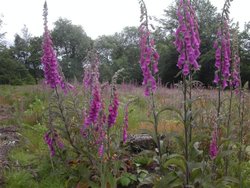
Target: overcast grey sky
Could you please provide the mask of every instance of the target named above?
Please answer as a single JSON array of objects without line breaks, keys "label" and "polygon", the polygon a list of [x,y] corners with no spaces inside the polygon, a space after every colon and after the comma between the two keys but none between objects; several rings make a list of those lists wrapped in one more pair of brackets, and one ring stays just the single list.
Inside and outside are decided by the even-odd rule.
[{"label": "overcast grey sky", "polygon": [[[126,26],[139,26],[139,16],[140,12],[138,2],[138,0],[47,0],[49,13],[48,17],[50,30],[53,28],[53,24],[59,17],[66,18],[72,21],[73,24],[81,25],[87,34],[94,39],[101,35],[108,35],[122,30]],[[34,36],[42,35],[43,29],[43,22],[42,13],[44,0],[0,0],[0,14],[4,15],[2,17],[4,24],[1,31],[8,32],[6,36],[7,40],[13,40],[15,33],[20,33],[25,23],[28,28],[30,33]],[[250,0],[233,0],[231,8],[231,18],[240,22],[240,27],[243,28],[244,22],[250,21]],[[149,14],[153,16],[160,17],[163,13],[163,9],[167,8],[174,0],[145,0],[147,5]],[[209,0],[220,10],[221,10],[225,0]]]}]

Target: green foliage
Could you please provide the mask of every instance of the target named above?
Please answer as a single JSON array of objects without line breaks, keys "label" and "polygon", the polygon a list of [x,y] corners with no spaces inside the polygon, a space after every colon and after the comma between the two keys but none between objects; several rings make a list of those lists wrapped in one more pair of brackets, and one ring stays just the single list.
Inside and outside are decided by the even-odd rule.
[{"label": "green foliage", "polygon": [[29,73],[25,66],[19,63],[14,59],[12,57],[9,50],[7,49],[1,52],[0,53],[0,84],[20,85],[25,84],[32,84],[34,83],[34,79],[33,78]]},{"label": "green foliage", "polygon": [[20,188],[35,187],[33,188],[38,187],[38,183],[33,179],[32,174],[31,174],[24,170],[20,170],[22,171],[10,171],[4,176],[8,177],[6,179],[6,187],[11,188]]},{"label": "green foliage", "polygon": [[57,50],[57,54],[60,59],[61,66],[64,74],[67,80],[68,79],[72,80],[76,77],[79,81],[82,80],[82,63],[87,55],[87,51],[91,48],[92,44],[92,41],[87,35],[81,26],[72,24],[71,20],[59,18],[54,24],[55,24],[55,26],[52,32],[52,36],[55,48]]}]

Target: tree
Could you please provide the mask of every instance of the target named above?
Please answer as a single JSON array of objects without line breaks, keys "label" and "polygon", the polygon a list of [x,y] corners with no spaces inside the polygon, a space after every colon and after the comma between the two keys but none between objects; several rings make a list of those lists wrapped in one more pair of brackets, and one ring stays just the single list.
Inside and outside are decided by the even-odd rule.
[{"label": "tree", "polygon": [[116,33],[110,36],[102,36],[95,40],[95,45],[94,45],[98,52],[102,62],[100,67],[101,69],[101,81],[110,81],[113,74],[119,69],[124,68],[123,75],[123,80],[119,80],[117,81],[130,82],[142,83],[142,76],[140,67],[138,61],[139,63],[139,40],[138,29],[135,27],[125,27],[120,33]]},{"label": "tree", "polygon": [[247,82],[248,80],[249,86],[250,89],[250,22],[248,22],[247,24],[246,22],[244,29],[239,35],[239,49],[241,61],[241,76],[243,84]]},{"label": "tree", "polygon": [[32,37],[30,33],[29,35],[28,29],[25,25],[22,31],[22,37],[18,34],[15,35],[14,46],[11,47],[14,56],[19,63],[23,64],[35,80],[36,84],[37,84],[40,78],[42,78],[42,70],[40,61],[41,55],[41,51],[42,41],[41,37]]},{"label": "tree", "polygon": [[52,32],[52,36],[55,48],[57,50],[57,54],[61,64],[62,68],[64,74],[67,79],[72,79],[75,77],[79,80],[81,80],[82,74],[82,64],[87,54],[87,51],[91,48],[92,44],[92,42],[91,38],[87,36],[87,35],[81,26],[72,24],[73,23],[69,20],[60,18],[59,20],[58,20],[54,23],[55,27]]},{"label": "tree", "polygon": [[33,78],[32,77],[27,70],[24,65],[19,63],[12,55],[11,50],[10,50],[6,48],[6,49],[0,52],[0,84],[23,85],[21,84],[33,84],[34,82]]},{"label": "tree", "polygon": [[[5,39],[5,34],[7,33],[3,32],[3,34],[1,31],[0,36],[0,51],[4,50],[6,46],[5,44],[4,37]],[[2,27],[3,21],[0,17],[0,30]]]}]

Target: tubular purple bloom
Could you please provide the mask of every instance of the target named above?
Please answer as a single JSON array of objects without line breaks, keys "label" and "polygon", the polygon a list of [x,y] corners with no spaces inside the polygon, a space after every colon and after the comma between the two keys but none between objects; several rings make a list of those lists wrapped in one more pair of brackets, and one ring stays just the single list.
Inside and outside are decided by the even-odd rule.
[{"label": "tubular purple bloom", "polygon": [[119,104],[118,95],[116,91],[116,89],[114,89],[114,94],[112,104],[109,105],[109,111],[108,120],[108,124],[109,128],[113,126],[115,124],[117,116],[118,116],[118,110]]},{"label": "tubular purple bloom", "polygon": [[237,94],[238,93],[240,85],[241,80],[240,79],[240,57],[236,54],[235,53],[233,60],[232,76],[232,86],[235,90]]},{"label": "tubular purple bloom", "polygon": [[95,85],[92,92],[92,97],[91,101],[90,108],[88,115],[85,119],[84,123],[84,127],[87,128],[89,125],[94,124],[97,122],[97,118],[99,113],[101,109],[101,103],[100,90],[97,85]]},{"label": "tubular purple bloom", "polygon": [[176,38],[174,43],[177,49],[177,50],[180,54],[177,65],[179,69],[182,69],[182,72],[184,76],[188,76],[192,70],[197,71],[200,67],[197,61],[200,55],[199,46],[200,48],[200,41],[198,29],[198,23],[195,14],[194,10],[190,2],[190,0],[180,0],[178,8],[177,13],[179,24],[179,25],[175,33]]},{"label": "tubular purple bloom", "polygon": [[105,145],[101,144],[98,151],[99,156],[102,157],[104,153],[104,146]]},{"label": "tubular purple bloom", "polygon": [[49,148],[50,152],[50,156],[53,157],[55,154],[55,149],[56,147],[60,149],[63,149],[64,147],[64,145],[61,139],[55,130],[51,131],[47,131],[49,132],[45,133],[44,138],[44,140],[47,144]]},{"label": "tubular purple bloom", "polygon": [[128,134],[127,136],[128,122],[128,103],[125,107],[124,123],[123,130],[123,141],[124,143],[128,140],[127,139]]},{"label": "tubular purple bloom", "polygon": [[217,139],[217,132],[216,127],[213,131],[212,135],[212,139],[210,145],[210,149],[209,153],[212,160],[214,160],[216,157],[219,151],[218,152]]},{"label": "tubular purple bloom", "polygon": [[59,73],[58,61],[57,60],[56,54],[53,48],[53,44],[50,33],[48,29],[47,22],[48,9],[47,8],[47,4],[45,1],[44,8],[44,15],[43,13],[44,19],[44,26],[43,45],[42,44],[43,51],[43,55],[41,59],[42,64],[43,66],[45,81],[46,84],[51,85],[49,86],[53,89],[56,88],[57,85],[60,85],[62,89],[66,90],[66,84],[64,83],[62,78]]},{"label": "tubular purple bloom", "polygon": [[228,85],[230,77],[230,63],[231,57],[230,59],[231,54],[230,43],[230,38],[228,22],[226,21],[224,21],[223,25],[219,29],[217,33],[217,39],[214,43],[214,48],[216,49],[215,58],[215,64],[216,72],[214,82],[215,83],[218,85],[222,86],[223,89],[225,89]]},{"label": "tubular purple bloom", "polygon": [[[149,96],[151,92],[155,92],[157,87],[156,86],[156,81],[154,77],[155,74],[159,71],[158,68],[159,55],[154,47],[155,46],[154,41],[150,36],[150,33],[148,25],[148,17],[147,13],[146,13],[142,15],[143,19],[141,24],[139,28],[139,32],[140,38],[139,42],[140,48],[140,61],[139,61],[143,75],[143,80],[142,85],[146,87],[144,92],[145,96]],[[147,12],[145,4],[144,3],[141,7],[141,11]]]}]

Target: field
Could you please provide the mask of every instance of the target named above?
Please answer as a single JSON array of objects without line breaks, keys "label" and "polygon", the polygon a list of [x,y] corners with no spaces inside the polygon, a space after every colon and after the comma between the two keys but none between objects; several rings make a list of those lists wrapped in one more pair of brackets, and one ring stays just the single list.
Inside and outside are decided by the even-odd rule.
[{"label": "field", "polygon": [[[185,132],[183,124],[177,112],[182,110],[183,104],[182,88],[177,86],[171,89],[160,86],[155,94],[156,107],[159,111],[167,107],[166,111],[162,112],[159,119],[158,128],[162,143],[162,155],[160,160],[157,145],[154,139],[154,127],[151,123],[152,118],[150,107],[150,100],[143,95],[143,88],[132,85],[121,84],[117,86],[119,101],[119,111],[116,123],[109,132],[110,139],[105,136],[108,141],[108,147],[105,151],[103,156],[99,156],[92,136],[85,137],[80,134],[84,121],[82,113],[87,100],[83,93],[83,88],[80,84],[73,92],[65,95],[59,91],[60,102],[67,106],[64,113],[68,113],[70,123],[68,127],[73,144],[69,141],[62,122],[54,113],[54,125],[64,145],[64,149],[56,148],[55,156],[50,156],[50,150],[44,140],[44,136],[49,128],[50,115],[49,106],[54,104],[57,99],[50,97],[54,95],[52,90],[43,85],[33,86],[0,86],[0,92],[0,160],[1,174],[0,179],[1,186],[13,188],[20,187],[49,187],[53,188],[66,187],[117,187],[183,187],[185,170],[183,137]],[[227,121],[230,92],[225,90],[222,95],[222,111],[223,117],[220,130],[219,154],[213,161],[209,156],[209,147],[216,113],[217,89],[194,88],[191,95],[195,99],[192,103],[193,117],[193,133],[192,141],[189,146],[190,179],[195,187],[239,187],[239,167],[241,171],[244,187],[250,186],[250,156],[249,149],[250,145],[249,124],[250,107],[248,92],[245,93],[245,99],[244,122],[242,150],[243,156],[240,162],[238,158],[239,152],[239,132],[240,126],[238,116],[238,100],[237,95],[233,97],[230,127],[230,136],[226,137],[227,127]],[[123,144],[122,133],[124,122],[124,108],[128,101],[132,101],[128,108],[128,141]],[[104,89],[103,95],[108,106],[109,89]],[[225,165],[228,158],[228,171],[225,173]],[[79,153],[73,149],[75,145],[79,149]]]}]

